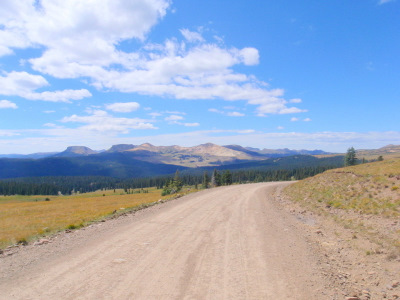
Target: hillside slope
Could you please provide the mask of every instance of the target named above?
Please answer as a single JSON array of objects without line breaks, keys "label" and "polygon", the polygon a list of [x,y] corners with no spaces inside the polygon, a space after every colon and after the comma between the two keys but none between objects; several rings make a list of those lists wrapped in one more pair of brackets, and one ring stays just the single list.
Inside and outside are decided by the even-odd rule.
[{"label": "hillside slope", "polygon": [[357,157],[360,159],[364,158],[367,159],[376,159],[378,156],[382,156],[387,159],[390,158],[400,158],[400,145],[388,145],[378,149],[360,150],[362,149],[356,150]]},{"label": "hillside slope", "polygon": [[[380,240],[388,248],[397,248],[400,256],[400,222],[397,222],[400,216],[400,159],[391,159],[383,161],[343,168],[330,170],[292,185],[285,190],[286,194],[290,196],[296,201],[301,202],[315,210],[323,211],[333,215],[341,221],[369,231],[371,238]],[[362,225],[355,223],[363,223]]]},{"label": "hillside slope", "polygon": [[[374,299],[398,299],[395,297],[400,290],[400,159],[395,158],[376,162],[349,167],[329,170],[323,173],[288,186],[284,191],[285,196],[283,202],[287,201],[286,205],[302,219],[307,220],[312,216],[314,224],[319,224],[315,232],[321,248],[325,249],[328,263],[346,271],[343,276],[346,282],[352,281],[360,287],[357,295],[362,294],[362,289],[379,297]],[[293,210],[293,205],[299,206]],[[394,298],[386,296],[392,294]]]}]

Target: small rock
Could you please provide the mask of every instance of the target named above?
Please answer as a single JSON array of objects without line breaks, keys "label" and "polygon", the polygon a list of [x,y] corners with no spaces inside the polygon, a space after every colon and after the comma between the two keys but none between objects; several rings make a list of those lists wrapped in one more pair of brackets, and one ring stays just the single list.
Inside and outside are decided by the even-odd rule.
[{"label": "small rock", "polygon": [[33,246],[36,246],[50,243],[51,241],[47,239],[41,239],[33,244],[35,245]]},{"label": "small rock", "polygon": [[371,293],[367,290],[362,290],[362,293],[365,294],[369,294]]},{"label": "small rock", "polygon": [[315,230],[315,233],[323,235],[321,234],[323,234],[321,230],[317,230],[316,232]]},{"label": "small rock", "polygon": [[398,281],[392,281],[392,287],[395,288],[399,286],[400,284],[400,282]]},{"label": "small rock", "polygon": [[347,297],[344,299],[349,300],[359,300],[361,299],[357,296],[350,296],[352,297]]}]

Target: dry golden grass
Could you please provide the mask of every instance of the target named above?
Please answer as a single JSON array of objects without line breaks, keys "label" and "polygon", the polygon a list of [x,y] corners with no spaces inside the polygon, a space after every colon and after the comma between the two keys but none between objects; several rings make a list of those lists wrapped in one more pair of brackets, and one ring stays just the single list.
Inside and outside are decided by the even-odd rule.
[{"label": "dry golden grass", "polygon": [[397,226],[400,215],[400,158],[395,158],[377,162],[330,170],[316,176],[298,182],[287,187],[284,192],[287,196],[314,211],[332,218],[345,226],[361,231],[377,242],[383,242],[396,247],[400,250],[400,241]]},{"label": "dry golden grass", "polygon": [[299,182],[288,187],[286,191],[292,198],[298,201],[308,201],[310,205],[318,206],[325,205],[329,207],[332,206],[336,208],[353,210],[365,214],[381,214],[388,217],[392,216],[395,217],[400,215],[400,193],[398,189],[400,185],[400,159],[389,159],[381,162],[377,162],[326,171],[322,174],[316,176]]},{"label": "dry golden grass", "polygon": [[[28,241],[40,236],[56,232],[68,228],[78,228],[87,224],[92,221],[101,219],[111,214],[115,211],[120,212],[146,205],[148,205],[161,199],[161,191],[153,188],[147,193],[142,193],[126,194],[121,190],[117,190],[115,194],[113,190],[69,196],[8,196],[0,198],[0,248],[4,248],[8,245],[24,241]],[[44,201],[47,197],[51,201]]]}]

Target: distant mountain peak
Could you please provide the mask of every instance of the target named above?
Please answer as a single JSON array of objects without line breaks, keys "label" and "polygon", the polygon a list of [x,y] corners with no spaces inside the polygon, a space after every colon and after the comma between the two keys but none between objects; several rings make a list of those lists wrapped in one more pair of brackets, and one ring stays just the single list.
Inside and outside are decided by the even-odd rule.
[{"label": "distant mountain peak", "polygon": [[150,143],[144,143],[139,146],[146,147],[156,147]]},{"label": "distant mountain peak", "polygon": [[72,152],[78,154],[93,154],[97,153],[97,152],[85,146],[70,146],[64,151]]},{"label": "distant mountain peak", "polygon": [[85,156],[99,153],[85,146],[68,146],[66,150],[62,152],[55,155],[53,156],[58,157],[79,156]]},{"label": "distant mountain peak", "polygon": [[106,152],[120,152],[130,150],[136,147],[132,144],[116,144],[118,145],[114,145]]}]

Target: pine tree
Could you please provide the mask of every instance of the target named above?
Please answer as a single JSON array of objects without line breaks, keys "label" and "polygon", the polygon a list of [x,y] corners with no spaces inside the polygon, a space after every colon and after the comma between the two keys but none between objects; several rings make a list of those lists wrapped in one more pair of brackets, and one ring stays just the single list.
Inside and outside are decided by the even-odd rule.
[{"label": "pine tree", "polygon": [[348,149],[346,154],[345,157],[345,166],[352,166],[356,164],[357,160],[355,149],[352,147]]},{"label": "pine tree", "polygon": [[228,170],[224,171],[224,172],[222,176],[222,183],[225,185],[231,185],[232,183],[232,175],[230,171]]},{"label": "pine tree", "polygon": [[207,188],[208,188],[210,181],[208,173],[205,171],[203,175],[203,178],[202,187],[206,189]]},{"label": "pine tree", "polygon": [[211,177],[211,185],[212,187],[216,187],[221,185],[221,176],[215,168],[214,170]]}]

